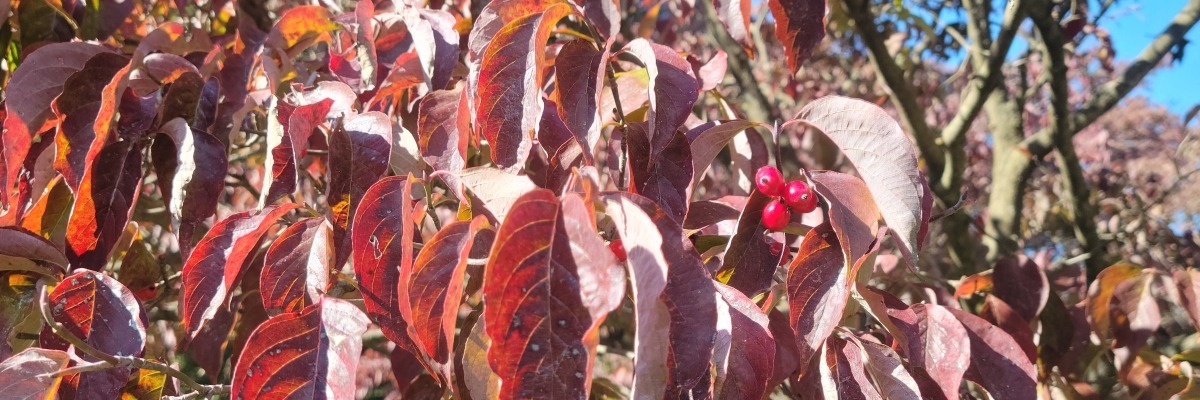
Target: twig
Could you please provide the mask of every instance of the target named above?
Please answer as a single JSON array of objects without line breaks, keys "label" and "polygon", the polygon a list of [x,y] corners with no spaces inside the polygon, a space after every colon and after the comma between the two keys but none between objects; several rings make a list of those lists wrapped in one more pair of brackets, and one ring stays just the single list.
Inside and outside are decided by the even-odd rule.
[{"label": "twig", "polygon": [[59,372],[60,376],[70,370],[74,373],[102,370],[111,368],[126,367],[158,371],[174,378],[184,385],[192,389],[200,395],[207,397],[216,394],[228,393],[231,388],[227,385],[206,385],[200,384],[186,374],[170,366],[141,358],[128,356],[117,356],[111,355],[97,349],[76,336],[60,323],[54,320],[49,307],[47,286],[45,280],[39,280],[37,284],[39,309],[42,315],[43,320],[57,335],[65,340],[77,349],[101,361],[95,363],[83,365]]},{"label": "twig", "polygon": [[626,135],[627,127],[615,76],[611,63],[606,70],[607,78],[612,96],[615,109],[616,118],[622,133],[621,142],[621,151],[618,168],[619,168],[619,174],[618,189],[625,190],[627,185],[626,178],[626,166],[628,158],[628,148]]}]

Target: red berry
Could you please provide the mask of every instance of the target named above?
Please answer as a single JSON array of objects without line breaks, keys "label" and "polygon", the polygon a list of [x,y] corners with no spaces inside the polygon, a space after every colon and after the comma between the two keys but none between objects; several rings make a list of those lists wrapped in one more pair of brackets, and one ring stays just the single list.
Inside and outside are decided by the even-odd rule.
[{"label": "red berry", "polygon": [[801,213],[806,213],[814,211],[817,206],[817,196],[803,180],[795,180],[790,182],[785,186],[783,198],[788,205],[795,211]]},{"label": "red berry", "polygon": [[619,262],[626,262],[627,256],[625,249],[621,240],[618,239],[610,242],[609,246],[611,251],[615,255]]},{"label": "red berry", "polygon": [[786,205],[777,198],[766,205],[763,209],[761,220],[764,227],[773,231],[780,231],[786,227],[790,220],[790,211]]},{"label": "red berry", "polygon": [[784,180],[782,175],[779,170],[772,166],[765,166],[758,169],[755,178],[756,188],[762,193],[769,196],[780,196],[783,191]]}]

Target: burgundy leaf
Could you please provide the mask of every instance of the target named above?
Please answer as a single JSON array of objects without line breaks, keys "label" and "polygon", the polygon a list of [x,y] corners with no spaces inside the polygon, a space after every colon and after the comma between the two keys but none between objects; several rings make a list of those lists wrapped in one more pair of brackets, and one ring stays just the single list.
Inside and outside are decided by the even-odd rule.
[{"label": "burgundy leaf", "polygon": [[745,131],[747,135],[755,135],[759,133],[748,130],[757,127],[766,127],[762,124],[739,119],[735,120],[715,121],[707,123],[688,131],[686,135],[690,145],[694,171],[693,184],[703,178],[705,173],[721,150],[725,148],[736,135]]},{"label": "burgundy leaf", "polygon": [[264,176],[260,208],[273,203],[296,190],[297,180],[297,163],[306,156],[309,136],[331,110],[334,101],[327,99],[297,106],[293,106],[277,98],[268,111],[266,136],[267,140],[267,158],[265,162],[269,172]]},{"label": "burgundy leaf", "polygon": [[3,388],[6,397],[17,399],[53,398],[58,388],[61,378],[53,375],[67,366],[70,361],[69,355],[62,351],[32,347],[12,356],[0,363],[0,388]]},{"label": "burgundy leaf", "polygon": [[282,398],[313,399],[335,399],[354,398],[356,390],[355,376],[362,345],[361,336],[366,332],[369,320],[356,306],[343,300],[332,298],[325,298],[297,313],[285,313],[268,319],[251,334],[234,370],[231,394],[232,398],[257,398],[268,394]]},{"label": "burgundy leaf", "polygon": [[198,243],[183,265],[181,278],[182,294],[180,301],[180,311],[183,327],[189,341],[195,339],[205,324],[217,314],[219,308],[228,308],[231,293],[257,251],[263,237],[280,217],[299,207],[291,202],[280,206],[269,206],[262,210],[237,213],[215,224]]},{"label": "burgundy leaf", "polygon": [[322,218],[311,217],[296,222],[283,231],[272,243],[266,252],[259,287],[264,308],[271,316],[287,312],[298,312],[318,301],[324,294],[330,283],[331,266],[333,259],[332,227]]},{"label": "burgundy leaf", "polygon": [[1037,361],[1037,350],[1034,340],[1034,333],[1030,327],[1030,323],[1006,302],[993,294],[989,294],[985,298],[984,304],[979,311],[979,316],[1008,333],[1020,347],[1022,351],[1032,363]]},{"label": "burgundy leaf", "polygon": [[856,343],[862,350],[864,355],[864,367],[872,379],[882,398],[892,400],[918,400],[922,398],[918,384],[906,369],[898,354],[890,348],[880,344],[851,337],[852,341]]},{"label": "burgundy leaf", "polygon": [[105,88],[114,77],[129,63],[129,59],[121,55],[109,53],[101,53],[88,60],[84,68],[71,75],[64,84],[62,93],[53,103],[52,107],[58,119],[57,132],[54,139],[56,147],[55,169],[61,173],[66,181],[73,189],[78,190],[82,177],[99,150],[109,142],[109,131],[96,131],[96,123],[105,111],[111,112],[117,108],[116,99],[107,99],[112,103],[106,103],[103,94]]},{"label": "burgundy leaf", "polygon": [[577,4],[581,6],[585,17],[592,26],[599,32],[602,37],[607,39],[607,43],[611,45],[619,33],[621,21],[620,8],[620,0],[572,0]]},{"label": "burgundy leaf", "polygon": [[348,116],[329,133],[329,176],[326,200],[334,229],[333,234],[336,251],[334,267],[339,268],[349,257],[351,243],[346,233],[349,229],[355,210],[368,188],[386,174],[388,170],[392,139],[392,124],[387,116],[379,112],[370,112],[363,114]]},{"label": "burgundy leaf", "polygon": [[702,62],[689,54],[688,60],[693,67],[694,72],[700,84],[702,92],[716,89],[722,82],[727,71],[728,65],[728,54],[721,50],[717,50],[717,53],[708,62]]},{"label": "burgundy leaf", "polygon": [[501,379],[501,397],[529,397],[537,393],[545,396],[579,398],[586,397],[591,368],[591,356],[584,337],[594,320],[582,298],[579,270],[586,267],[572,249],[576,245],[567,231],[565,214],[557,198],[549,190],[537,189],[522,196],[516,201],[499,229],[485,268],[484,289],[485,300],[484,317],[491,322],[485,327],[493,342],[487,352],[489,364]]},{"label": "burgundy leaf", "polygon": [[824,351],[819,364],[823,390],[832,393],[837,393],[839,399],[878,399],[883,398],[871,383],[864,368],[864,354],[861,348],[853,341],[841,339],[837,336],[830,336],[824,346]]},{"label": "burgundy leaf", "polygon": [[627,45],[628,51],[641,60],[647,70],[649,78],[648,88],[650,108],[647,112],[647,120],[650,127],[649,138],[650,160],[658,160],[661,155],[676,139],[676,131],[690,115],[693,105],[698,98],[699,86],[687,61],[671,48],[641,39],[636,39]]},{"label": "burgundy leaf", "polygon": [[445,226],[423,245],[415,260],[408,290],[412,312],[412,331],[425,356],[443,367],[442,374],[449,374],[456,325],[460,305],[464,292],[463,281],[476,233],[487,226],[486,217],[478,216],[471,221],[459,221]]},{"label": "burgundy leaf", "polygon": [[999,400],[1012,399],[1029,399],[1036,398],[1038,393],[1036,380],[1037,374],[1034,366],[1025,355],[1020,346],[1004,331],[979,317],[959,310],[948,309],[965,328],[970,344],[970,366],[964,377],[980,385],[994,398]]},{"label": "burgundy leaf", "polygon": [[[100,352],[117,356],[140,356],[146,343],[145,316],[140,304],[131,292],[116,280],[106,275],[91,271],[81,270],[66,278],[50,292],[47,301],[54,321],[63,325],[69,333],[82,340]],[[99,398],[114,398],[124,385],[132,370],[128,365],[104,370],[79,373],[76,392]],[[79,351],[81,359],[91,362],[100,361],[91,356]]]},{"label": "burgundy leaf", "polygon": [[1050,288],[1045,272],[1031,259],[1023,256],[1019,258],[1007,257],[1002,259],[997,262],[994,268],[993,278],[994,286],[993,295],[1007,303],[1022,318],[1026,321],[1033,321],[1046,305],[1050,294]]},{"label": "burgundy leaf", "polygon": [[893,334],[904,337],[906,346],[901,348],[919,385],[922,394],[928,398],[958,400],[959,387],[973,357],[974,345],[968,336],[968,332],[948,309],[940,306],[928,304],[917,304],[905,309],[888,309],[887,316],[897,329]]},{"label": "burgundy leaf", "polygon": [[91,165],[82,178],[67,226],[66,245],[66,254],[73,267],[99,271],[106,265],[110,251],[116,244],[129,219],[135,205],[142,176],[142,154],[140,144],[132,139],[105,146],[97,156],[97,162]]},{"label": "burgundy leaf", "polygon": [[[715,382],[714,398],[722,399],[729,398],[760,399],[771,389],[767,385],[773,374],[776,348],[776,342],[769,328],[769,317],[750,299],[734,288],[716,283],[716,288],[723,301],[718,303],[718,310],[729,314],[723,318],[718,316],[719,321],[728,317],[730,340],[723,346],[719,343],[714,351],[714,361],[717,371]],[[723,349],[726,355],[725,362],[717,362],[716,357]]]},{"label": "burgundy leaf", "polygon": [[165,137],[157,138],[152,147],[152,158],[160,189],[176,224],[176,231],[179,236],[182,255],[186,257],[192,246],[191,236],[194,229],[214,214],[223,189],[228,162],[225,146],[217,138],[206,132],[192,129],[183,118],[169,120],[161,129]]},{"label": "burgundy leaf", "polygon": [[847,264],[843,260],[842,250],[830,225],[827,221],[806,233],[795,258],[789,268],[786,282],[790,314],[790,324],[797,337],[799,366],[801,375],[816,371],[807,371],[809,362],[839,323],[849,296]]},{"label": "burgundy leaf", "polygon": [[604,87],[605,72],[607,67],[608,51],[597,49],[590,41],[578,39],[565,43],[556,58],[554,64],[556,83],[553,97],[559,115],[568,128],[584,147],[583,152],[591,155],[600,137],[601,123],[598,112],[601,91]]},{"label": "burgundy leaf", "polygon": [[825,16],[826,0],[768,0],[768,5],[775,20],[775,33],[778,40],[784,44],[788,61],[788,68],[793,71],[798,71],[800,67],[809,57],[825,36]]},{"label": "burgundy leaf", "polygon": [[0,227],[0,271],[25,271],[34,272],[49,276],[55,276],[65,273],[69,263],[63,252],[46,239],[20,227]]},{"label": "burgundy leaf", "polygon": [[476,129],[487,139],[490,146],[491,158],[499,167],[511,170],[523,167],[532,146],[532,139],[541,116],[543,103],[539,99],[545,61],[543,48],[558,21],[573,12],[570,6],[564,3],[545,5],[542,11],[526,15],[506,23],[491,39],[481,58],[478,79],[478,95],[475,99],[477,112],[474,121]]},{"label": "burgundy leaf", "polygon": [[435,170],[460,171],[465,167],[470,135],[468,114],[465,107],[468,102],[461,87],[450,90],[441,90],[432,92],[421,99],[419,105],[417,128],[420,152],[425,162]]},{"label": "burgundy leaf", "polygon": [[94,44],[76,42],[49,44],[25,55],[19,67],[14,71],[6,88],[6,93],[21,93],[21,101],[6,101],[3,140],[4,179],[0,179],[0,197],[7,203],[9,198],[8,193],[16,183],[21,166],[30,155],[29,151],[35,137],[53,127],[57,121],[51,108],[53,100],[62,93],[64,84],[70,76],[84,67],[85,62],[97,54],[112,51]]},{"label": "burgundy leaf", "polygon": [[[740,44],[748,55],[753,59],[754,53],[754,44],[752,36],[750,32],[752,28],[750,24],[751,4],[751,0],[713,0],[713,5],[716,11],[718,17],[724,25],[731,38]],[[777,20],[777,24],[782,21]]]},{"label": "burgundy leaf", "polygon": [[1176,271],[1173,276],[1183,301],[1181,305],[1190,317],[1194,326],[1200,329],[1200,271],[1189,268],[1189,269]]},{"label": "burgundy leaf", "polygon": [[[900,249],[912,265],[916,264],[918,239],[923,216],[922,197],[924,186],[918,169],[916,156],[909,139],[894,119],[879,107],[866,101],[834,96],[829,96],[809,103],[796,116],[797,121],[820,131],[835,143],[858,170],[871,194],[865,198],[873,198],[884,220],[901,243]],[[789,0],[794,3],[788,12],[804,13],[812,6],[823,12],[823,0]],[[778,19],[781,11],[776,8],[780,0],[770,0],[773,12]],[[786,25],[787,21],[783,19],[777,27]]]},{"label": "burgundy leaf", "polygon": [[670,133],[673,137],[656,155],[653,151],[653,138],[649,136],[646,123],[634,123],[628,125],[625,131],[625,138],[629,153],[629,168],[634,192],[652,200],[659,204],[677,223],[682,223],[687,213],[687,207],[690,202],[692,186],[692,163],[690,149],[683,133],[674,131]]},{"label": "burgundy leaf", "polygon": [[407,284],[401,285],[401,271],[412,270],[414,231],[412,187],[417,181],[404,177],[389,177],[381,180],[370,187],[364,195],[356,213],[350,233],[353,264],[356,279],[364,301],[367,314],[382,330],[385,337],[412,351],[416,351],[407,334],[408,324],[402,317],[400,295],[407,301]]},{"label": "burgundy leaf", "polygon": [[867,253],[878,232],[880,211],[872,201],[872,197],[863,181],[850,175],[828,171],[815,171],[809,174],[814,188],[830,205],[829,222],[836,233],[847,264],[852,263]]},{"label": "burgundy leaf", "polygon": [[771,286],[777,268],[785,252],[778,250],[783,244],[783,235],[778,233],[770,233],[762,224],[763,207],[775,199],[754,190],[748,198],[738,218],[735,232],[729,239],[721,265],[716,274],[718,280],[723,281],[748,296],[754,296],[766,290]]}]

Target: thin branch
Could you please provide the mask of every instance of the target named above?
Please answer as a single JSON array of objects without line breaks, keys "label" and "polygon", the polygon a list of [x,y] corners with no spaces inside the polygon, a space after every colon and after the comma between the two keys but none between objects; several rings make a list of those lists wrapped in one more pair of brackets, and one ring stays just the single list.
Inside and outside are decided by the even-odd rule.
[{"label": "thin branch", "polygon": [[50,311],[47,286],[45,280],[38,280],[37,285],[39,310],[45,323],[58,335],[77,349],[99,360],[98,362],[77,367],[78,372],[96,371],[110,368],[127,367],[158,371],[174,378],[184,385],[192,389],[203,396],[228,393],[231,388],[227,385],[206,385],[200,384],[186,374],[170,366],[141,358],[128,356],[117,356],[111,355],[97,349],[75,335],[59,322],[55,321]]},{"label": "thin branch", "polygon": [[625,115],[623,110],[615,76],[611,63],[608,68],[605,68],[606,74],[613,100],[617,121],[622,134],[621,145],[621,151],[618,168],[619,174],[618,189],[625,190],[627,185],[626,174],[626,167],[628,156],[628,150],[627,141],[625,137],[627,125],[623,115]]},{"label": "thin branch", "polygon": [[[998,37],[994,42],[975,29],[969,29],[975,43],[971,48],[971,59],[976,72],[969,86],[965,89],[957,113],[941,132],[942,141],[949,147],[961,147],[966,133],[980,112],[991,91],[996,89],[1003,82],[1001,69],[1027,11],[1023,0],[1013,0],[1008,3]],[[990,42],[990,49],[984,55],[982,45]],[[986,28],[987,14],[984,14],[982,23]],[[974,19],[977,12],[968,12]],[[975,2],[965,2],[964,5],[969,5]]]},{"label": "thin branch", "polygon": [[897,64],[887,48],[886,39],[877,30],[876,17],[871,10],[870,2],[866,0],[844,0],[844,5],[854,22],[854,27],[870,52],[871,59],[879,75],[885,82],[884,88],[889,91],[892,103],[896,106],[905,125],[914,137],[921,152],[930,167],[931,175],[939,176],[944,166],[944,154],[931,131],[925,118],[925,109],[918,104],[917,92],[901,68]]},{"label": "thin branch", "polygon": [[[1150,43],[1142,51],[1139,55],[1120,76],[1100,87],[1092,98],[1079,110],[1073,112],[1068,131],[1070,137],[1092,123],[1112,108],[1127,95],[1156,67],[1159,62],[1172,48],[1186,43],[1185,35],[1200,19],[1200,0],[1190,0],[1172,20],[1170,24]],[[1048,127],[1025,140],[1021,146],[1035,157],[1041,157],[1053,150],[1054,139],[1052,129]]]}]

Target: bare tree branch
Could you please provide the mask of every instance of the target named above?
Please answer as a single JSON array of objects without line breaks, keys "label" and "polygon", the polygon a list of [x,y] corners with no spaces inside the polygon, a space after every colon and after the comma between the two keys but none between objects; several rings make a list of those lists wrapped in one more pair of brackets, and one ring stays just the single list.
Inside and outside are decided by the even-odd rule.
[{"label": "bare tree branch", "polygon": [[[972,123],[977,118],[992,90],[996,89],[1003,82],[1001,69],[1027,11],[1023,0],[1012,0],[1008,4],[997,40],[992,41],[976,28],[969,29],[969,33],[976,45],[971,46],[971,58],[975,73],[969,86],[965,89],[956,115],[941,132],[942,141],[951,147],[961,146]],[[968,13],[974,21],[976,15],[974,8],[981,6],[972,4],[986,1],[976,0],[963,3],[968,7]],[[987,27],[986,8],[980,22]],[[986,54],[983,53],[983,45],[990,42],[990,48]],[[976,22],[968,26],[974,26],[980,23]]]},{"label": "bare tree branch", "polygon": [[[1142,51],[1139,55],[1119,77],[1103,85],[1090,100],[1079,110],[1073,112],[1068,131],[1070,137],[1089,125],[1112,108],[1135,88],[1155,67],[1164,56],[1174,47],[1184,43],[1186,34],[1200,19],[1200,0],[1190,0],[1172,20],[1170,24],[1150,43]],[[1041,157],[1053,150],[1054,141],[1052,129],[1048,127],[1025,140],[1022,147],[1035,157]]]}]

